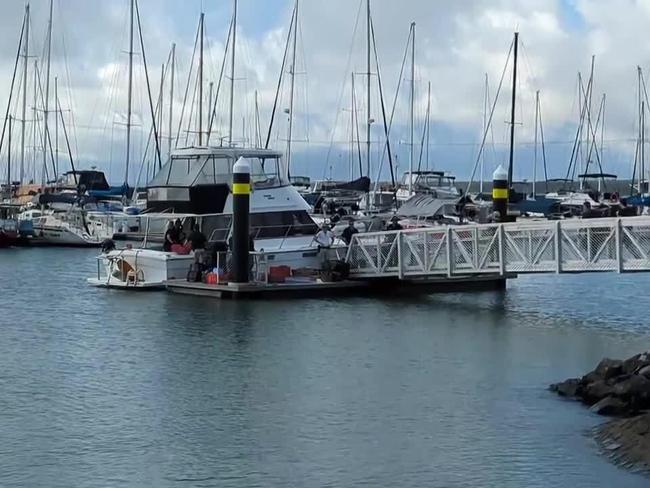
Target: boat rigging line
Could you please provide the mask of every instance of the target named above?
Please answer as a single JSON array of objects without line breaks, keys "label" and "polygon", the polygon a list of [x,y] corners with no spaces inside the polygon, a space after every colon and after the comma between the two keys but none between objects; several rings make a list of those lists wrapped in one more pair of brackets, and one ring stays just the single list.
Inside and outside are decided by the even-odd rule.
[{"label": "boat rigging line", "polygon": [[[496,107],[503,84],[510,59],[513,49],[514,41],[511,41],[510,48],[504,66],[491,110],[488,118],[487,127],[491,126],[492,121]],[[488,127],[484,132],[475,163],[474,164],[470,179],[465,190],[465,194],[468,194],[473,183],[484,149],[488,133]]]}]

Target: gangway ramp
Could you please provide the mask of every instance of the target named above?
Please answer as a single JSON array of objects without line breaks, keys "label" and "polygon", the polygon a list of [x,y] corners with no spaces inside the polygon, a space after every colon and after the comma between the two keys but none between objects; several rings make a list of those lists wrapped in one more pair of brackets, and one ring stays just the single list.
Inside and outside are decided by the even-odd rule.
[{"label": "gangway ramp", "polygon": [[532,273],[633,272],[650,272],[650,216],[620,218],[574,219],[551,221],[523,221],[499,224],[474,224],[445,226],[359,234],[354,235],[346,254],[346,261],[350,264],[350,276],[357,279],[392,278],[404,279],[488,275],[501,276]]}]

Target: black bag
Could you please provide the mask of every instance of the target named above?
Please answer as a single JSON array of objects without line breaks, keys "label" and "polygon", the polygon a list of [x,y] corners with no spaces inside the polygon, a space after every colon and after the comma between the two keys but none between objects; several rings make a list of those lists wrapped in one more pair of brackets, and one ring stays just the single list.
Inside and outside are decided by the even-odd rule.
[{"label": "black bag", "polygon": [[201,282],[202,280],[202,272],[201,265],[197,263],[193,263],[190,267],[190,268],[187,274],[187,281],[190,282]]}]

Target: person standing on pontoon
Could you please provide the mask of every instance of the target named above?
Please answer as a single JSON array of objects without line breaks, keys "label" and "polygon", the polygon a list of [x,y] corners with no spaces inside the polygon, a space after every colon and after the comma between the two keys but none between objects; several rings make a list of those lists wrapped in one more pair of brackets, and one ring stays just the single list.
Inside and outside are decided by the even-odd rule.
[{"label": "person standing on pontoon", "polygon": [[345,228],[342,233],[341,237],[345,243],[345,244],[349,246],[352,240],[352,237],[359,232],[357,228],[355,227],[355,223],[353,219],[351,219],[350,218],[348,227]]}]

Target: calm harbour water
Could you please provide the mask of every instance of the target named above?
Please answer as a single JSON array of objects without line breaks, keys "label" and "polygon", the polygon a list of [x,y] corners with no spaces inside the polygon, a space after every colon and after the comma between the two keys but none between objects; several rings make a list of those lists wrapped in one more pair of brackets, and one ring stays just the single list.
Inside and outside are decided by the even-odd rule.
[{"label": "calm harbour water", "polygon": [[647,291],[650,287],[650,275],[527,276],[511,282],[506,292],[383,299],[361,298],[263,302],[225,302],[153,292],[133,293],[95,289],[84,283],[95,271],[95,250],[63,249],[12,249],[0,251],[0,487],[13,487],[350,486],[451,487],[648,487],[649,479],[616,468],[602,458],[588,433],[601,420],[579,405],[559,399],[545,390],[549,383],[588,371],[604,356],[625,357],[650,348]]}]

